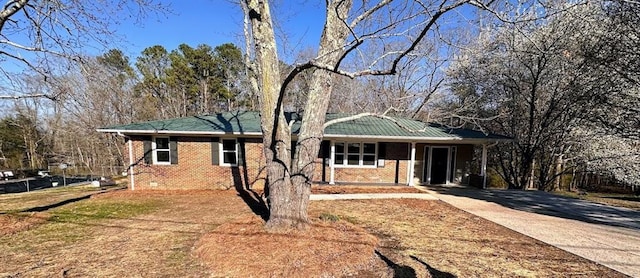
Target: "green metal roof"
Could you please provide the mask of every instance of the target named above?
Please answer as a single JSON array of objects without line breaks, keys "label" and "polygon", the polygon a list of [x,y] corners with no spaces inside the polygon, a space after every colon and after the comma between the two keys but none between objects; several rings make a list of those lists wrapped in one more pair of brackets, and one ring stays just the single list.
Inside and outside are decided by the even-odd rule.
[{"label": "green metal roof", "polygon": [[211,133],[215,134],[234,133],[261,133],[260,120],[260,115],[256,112],[228,112],[211,115],[186,117],[135,123],[123,125],[117,125],[98,129],[98,131],[107,132],[138,133],[145,133],[149,132],[158,133],[163,133],[169,131],[176,133],[182,132],[189,133]]},{"label": "green metal roof", "polygon": [[[325,137],[334,138],[346,137],[359,138],[374,138],[390,140],[478,140],[484,141],[511,140],[507,137],[468,129],[455,129],[405,118],[373,116],[364,116],[359,118],[330,125],[325,130]],[[234,134],[261,135],[259,112],[228,112],[211,115],[186,117],[113,126],[97,129],[101,132],[119,132],[125,134],[197,134],[203,135],[210,134]],[[292,118],[296,120],[292,127],[292,133],[297,134],[300,126],[299,115],[294,113],[285,113],[288,123]],[[326,121],[352,116],[356,114],[330,113],[326,115]]]},{"label": "green metal roof", "polygon": [[[483,132],[467,129],[455,129],[435,124],[423,122],[405,118],[391,117],[365,116],[361,118],[328,126],[325,130],[325,135],[342,135],[365,136],[409,137],[447,138],[470,139],[510,139],[507,137],[492,134],[484,134]],[[350,114],[327,114],[327,121],[340,118],[351,116]]]}]

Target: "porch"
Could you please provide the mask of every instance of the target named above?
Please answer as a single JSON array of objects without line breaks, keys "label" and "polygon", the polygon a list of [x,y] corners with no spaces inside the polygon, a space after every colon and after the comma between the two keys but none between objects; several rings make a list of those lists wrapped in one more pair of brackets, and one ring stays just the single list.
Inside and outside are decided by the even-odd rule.
[{"label": "porch", "polygon": [[[386,142],[366,143],[354,141],[345,141],[329,140],[322,145],[329,150],[320,152],[316,176],[316,183],[334,185],[359,185],[366,184],[415,186],[413,185],[461,184],[468,185],[472,177],[481,177],[481,187],[486,187],[487,151],[493,145],[452,142]],[[368,151],[371,155],[368,162],[363,149],[365,144],[371,145]]]}]

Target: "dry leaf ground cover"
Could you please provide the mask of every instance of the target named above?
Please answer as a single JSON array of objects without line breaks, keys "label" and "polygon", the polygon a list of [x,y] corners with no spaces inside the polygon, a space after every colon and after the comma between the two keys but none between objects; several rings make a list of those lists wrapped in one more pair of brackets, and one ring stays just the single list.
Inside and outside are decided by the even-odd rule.
[{"label": "dry leaf ground cover", "polygon": [[[569,277],[621,277],[621,274],[458,210],[438,201],[410,200],[313,201],[310,210],[314,223],[308,231],[275,235],[264,233],[263,222],[234,191],[116,191],[99,194],[87,189],[75,192],[51,191],[38,197],[26,194],[21,196],[33,207],[45,207],[49,204],[59,204],[39,212],[19,212],[29,209],[14,195],[0,195],[2,231],[9,231],[10,226],[19,227],[0,235],[0,277],[251,277],[314,277],[348,275],[354,277]],[[65,198],[77,200],[65,203],[61,196],[67,194]],[[90,198],[77,198],[93,194]]]}]

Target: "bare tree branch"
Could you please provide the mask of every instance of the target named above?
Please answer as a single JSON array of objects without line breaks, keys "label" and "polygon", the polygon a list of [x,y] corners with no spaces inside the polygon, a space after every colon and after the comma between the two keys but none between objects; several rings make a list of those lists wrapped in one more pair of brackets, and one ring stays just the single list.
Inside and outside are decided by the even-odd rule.
[{"label": "bare tree branch", "polygon": [[2,81],[8,82],[13,78],[18,78],[21,74],[16,72],[26,69],[34,71],[45,78],[49,83],[58,80],[53,75],[63,63],[70,63],[69,67],[73,67],[77,62],[82,62],[83,48],[89,45],[100,45],[106,47],[113,47],[115,42],[119,39],[115,34],[113,25],[114,21],[131,15],[139,17],[149,11],[164,13],[167,9],[165,4],[155,3],[160,0],[104,0],[86,1],[80,0],[50,1],[9,0],[0,11],[0,59],[4,62],[12,62],[19,67],[14,74],[9,74],[9,69],[14,67],[1,67],[5,74]]},{"label": "bare tree branch", "polygon": [[15,96],[9,95],[0,95],[0,99],[11,99],[16,100],[20,99],[37,98],[43,98],[41,97],[50,98],[47,94],[28,94],[26,95],[13,95]]},{"label": "bare tree branch", "polygon": [[409,127],[402,123],[396,118],[388,116],[386,115],[392,111],[397,111],[397,109],[393,107],[389,107],[386,111],[381,114],[368,112],[361,113],[354,115],[335,119],[328,121],[327,120],[323,126],[323,130],[330,126],[340,123],[345,122],[356,120],[365,117],[375,117],[391,121],[399,127],[403,129],[413,133],[422,132],[426,131],[427,126],[421,129],[416,129]]},{"label": "bare tree branch", "polygon": [[2,32],[6,21],[10,19],[11,17],[12,16],[22,9],[23,9],[25,5],[30,1],[28,0],[11,0],[13,1],[8,1],[8,3],[4,6],[2,11],[0,13],[0,33]]}]

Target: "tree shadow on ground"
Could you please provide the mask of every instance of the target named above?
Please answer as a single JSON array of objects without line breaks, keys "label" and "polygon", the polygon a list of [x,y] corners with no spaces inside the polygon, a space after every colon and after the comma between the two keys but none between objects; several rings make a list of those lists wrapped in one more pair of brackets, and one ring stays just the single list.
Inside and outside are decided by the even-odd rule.
[{"label": "tree shadow on ground", "polygon": [[517,210],[574,220],[589,223],[636,229],[640,229],[640,211],[635,211],[591,202],[557,195],[548,192],[531,190],[478,189],[466,187],[429,186],[430,189],[444,195],[464,197],[495,203],[505,207]]},{"label": "tree shadow on ground", "polygon": [[[393,278],[411,278],[418,277],[415,269],[410,266],[404,265],[399,264],[393,261],[378,250],[375,250],[375,254],[393,271]],[[421,266],[425,267],[426,272],[430,273],[430,277],[441,278],[456,278],[456,276],[450,273],[446,272],[440,271],[432,267],[428,264],[415,256],[411,255],[410,258],[421,264]]]},{"label": "tree shadow on ground", "polygon": [[[41,212],[66,205],[72,203],[73,203],[91,198],[94,195],[102,194],[108,192],[119,190],[124,190],[126,187],[116,187],[112,189],[101,188],[101,191],[96,191],[92,193],[81,196],[75,197],[60,201],[59,202],[47,205],[28,208],[20,210],[20,212]],[[1,215],[5,212],[0,212]]]},{"label": "tree shadow on ground", "polygon": [[375,254],[383,260],[388,267],[392,269],[394,274],[393,275],[394,278],[408,278],[417,277],[416,271],[412,268],[410,266],[400,265],[394,262],[377,250],[375,250]]},{"label": "tree shadow on ground", "polygon": [[621,200],[625,201],[640,202],[640,197],[633,197],[615,196],[604,196],[600,198],[611,199]]},{"label": "tree shadow on ground", "polygon": [[[268,206],[264,200],[261,194],[258,193],[250,188],[248,175],[246,167],[233,167],[232,172],[234,188],[242,199],[252,211],[255,214],[261,217],[266,222],[269,218],[269,211]],[[242,153],[244,154],[244,150]]]},{"label": "tree shadow on ground", "polygon": [[432,277],[437,278],[455,278],[456,276],[450,273],[441,271],[436,269],[432,267],[428,264],[420,259],[412,255],[410,255],[410,257],[425,267]]},{"label": "tree shadow on ground", "polygon": [[48,205],[35,207],[23,210],[22,212],[40,212],[65,205],[71,203],[91,198],[92,197],[90,196],[94,194],[89,194],[89,195],[82,196],[65,200],[52,204]]}]

